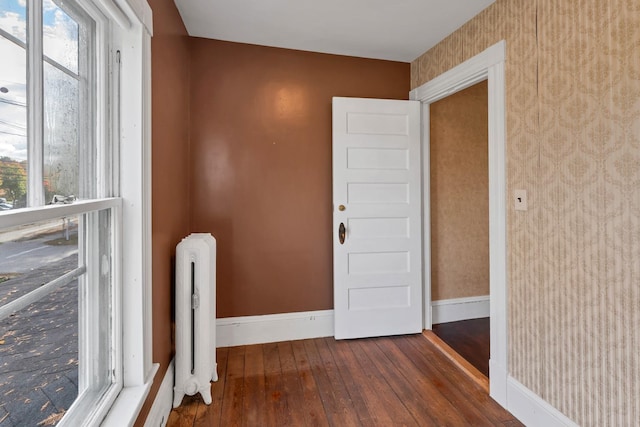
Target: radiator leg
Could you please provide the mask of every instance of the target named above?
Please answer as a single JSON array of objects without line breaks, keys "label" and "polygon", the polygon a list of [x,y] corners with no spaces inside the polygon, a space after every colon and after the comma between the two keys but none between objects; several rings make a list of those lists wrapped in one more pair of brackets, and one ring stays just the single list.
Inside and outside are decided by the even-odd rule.
[{"label": "radiator leg", "polygon": [[200,391],[202,397],[204,402],[206,405],[210,405],[212,403],[211,386],[210,384],[207,384],[207,387],[203,387]]},{"label": "radiator leg", "polygon": [[180,391],[176,389],[178,388],[174,388],[174,393],[173,408],[177,408],[181,403],[185,394],[184,391]]},{"label": "radiator leg", "polygon": [[214,365],[214,369],[211,377],[211,381],[216,382],[218,381],[217,367],[217,363]]}]

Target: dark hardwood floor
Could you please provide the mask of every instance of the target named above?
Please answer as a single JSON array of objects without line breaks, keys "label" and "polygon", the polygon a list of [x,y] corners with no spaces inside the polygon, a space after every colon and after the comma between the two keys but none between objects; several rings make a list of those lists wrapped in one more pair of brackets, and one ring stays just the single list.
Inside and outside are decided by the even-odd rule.
[{"label": "dark hardwood floor", "polygon": [[199,395],[185,397],[180,407],[173,410],[168,420],[168,427],[197,426],[471,426],[521,426],[519,422],[490,398],[487,393],[458,368],[422,335],[341,341],[325,338],[226,348],[219,348],[217,352],[219,381],[212,384],[213,404],[206,406]]},{"label": "dark hardwood floor", "polygon": [[490,341],[490,318],[481,318],[433,325],[432,329],[434,333],[483,374],[488,377],[489,373]]}]

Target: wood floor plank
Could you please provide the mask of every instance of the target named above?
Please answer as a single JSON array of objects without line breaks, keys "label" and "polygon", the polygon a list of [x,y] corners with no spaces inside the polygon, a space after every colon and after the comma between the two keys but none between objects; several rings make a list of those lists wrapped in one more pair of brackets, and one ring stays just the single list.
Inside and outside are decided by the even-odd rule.
[{"label": "wood floor plank", "polygon": [[435,420],[424,409],[426,405],[430,406],[430,402],[425,402],[426,396],[420,396],[420,390],[416,390],[411,382],[407,382],[402,374],[402,368],[394,363],[389,361],[377,344],[375,339],[354,340],[354,344],[362,351],[369,354],[373,365],[382,377],[384,377],[390,388],[389,392],[394,392],[402,404],[420,426],[438,426]]},{"label": "wood floor plank", "polygon": [[194,427],[219,427],[221,424],[220,419],[222,406],[224,398],[224,391],[226,379],[226,374],[228,355],[228,348],[218,348],[216,356],[217,365],[218,381],[212,383],[211,387],[212,401],[210,406],[204,405],[201,401],[198,407],[195,416]]},{"label": "wood floor plank", "polygon": [[425,330],[422,335],[431,343],[447,358],[482,388],[483,392],[489,393],[489,379],[474,366],[470,362],[465,359],[445,342],[431,331]]},{"label": "wood floor plank", "polygon": [[193,426],[196,412],[198,407],[199,399],[199,395],[192,396],[184,396],[181,405],[171,411],[167,420],[167,426],[184,427],[188,427]]},{"label": "wood floor plank", "polygon": [[[285,406],[286,424],[282,425],[295,427],[305,425],[320,425],[317,421],[317,414],[307,413],[306,408],[313,408],[313,403],[304,401],[304,393],[300,379],[291,342],[281,342],[276,344],[281,368],[281,378],[283,389],[283,395]],[[318,405],[322,408],[321,403],[318,398]]]},{"label": "wood floor plank", "polygon": [[353,365],[347,365],[347,361],[339,357],[334,357],[335,352],[330,348],[335,346],[335,339],[331,337],[316,340],[318,352],[325,365],[331,366],[336,368],[330,370],[332,386],[334,392],[339,398],[341,406],[345,408],[352,418],[354,423],[362,425],[372,425],[372,416],[352,376],[352,373],[356,374],[359,369],[357,363]]},{"label": "wood floor plank", "polygon": [[500,423],[515,419],[512,415],[493,400],[484,389],[462,371],[458,369],[444,356],[439,351],[432,343],[419,337],[419,339],[415,339],[408,341],[417,351],[414,353],[418,361],[420,358],[436,370],[434,371],[428,371],[428,375],[440,381],[448,381],[459,389],[468,405],[478,408],[483,414],[496,423]]},{"label": "wood floor plank", "polygon": [[243,394],[243,426],[251,427],[264,425],[265,421],[266,406],[265,397],[265,382],[264,363],[262,345],[251,345],[246,347],[245,356]]},{"label": "wood floor plank", "polygon": [[[324,340],[335,359],[343,361],[338,366],[339,371],[354,403],[354,407],[358,413],[359,419],[363,426],[415,425],[415,421],[410,417],[406,420],[400,420],[390,415],[387,409],[396,406],[400,402],[387,406],[372,385],[373,381],[367,374],[366,367],[360,364],[350,348],[349,342],[345,341],[337,341],[332,338],[325,338]],[[384,388],[383,395],[390,395],[386,392],[389,388]],[[366,410],[358,410],[362,405]],[[395,415],[403,416],[400,413]]]},{"label": "wood floor plank", "polygon": [[[453,382],[452,375],[441,375],[434,365],[433,357],[429,358],[430,353],[426,353],[425,340],[421,337],[399,337],[394,341],[400,352],[410,359],[418,371],[431,380],[443,397],[447,400],[456,408],[466,407],[464,411],[459,411],[459,413],[465,420],[468,425],[479,426],[492,426],[496,425],[497,420],[485,413],[487,409],[483,406],[482,411],[470,402],[469,398],[469,393],[473,391],[472,388],[477,384],[470,382],[468,378],[459,378],[457,383]],[[452,362],[449,367],[451,372],[458,369]],[[464,383],[464,388],[459,387]],[[481,392],[478,387],[477,392]],[[485,402],[486,405],[491,402]]]},{"label": "wood floor plank", "polygon": [[360,425],[356,417],[350,409],[348,402],[349,398],[342,382],[337,373],[335,364],[332,358],[322,358],[316,344],[319,340],[304,340],[304,345],[307,355],[312,373],[316,382],[318,393],[320,396],[330,425],[350,427]]},{"label": "wood floor plank", "polygon": [[242,426],[278,427],[379,426],[492,426],[513,427],[522,425],[510,414],[498,405],[475,383],[422,335],[340,341],[324,338],[218,349],[218,365],[219,381],[212,384],[212,405],[204,405],[200,396],[186,396],[182,406],[171,411],[167,427]]},{"label": "wood floor plank", "polygon": [[243,418],[244,379],[244,373],[245,353],[246,347],[243,346],[239,347],[233,347],[229,348],[225,386],[224,389],[224,398],[221,410],[221,425],[237,427],[242,426]]},{"label": "wood floor plank", "polygon": [[376,341],[377,345],[383,350],[384,355],[390,363],[397,365],[405,382],[413,387],[416,394],[425,400],[418,406],[418,410],[424,411],[424,407],[425,403],[429,405],[429,415],[435,422],[438,426],[447,425],[467,425],[464,418],[460,412],[460,408],[456,408],[452,403],[443,396],[442,383],[431,379],[418,369],[410,358],[401,351],[397,344],[402,337],[390,337],[389,339]]},{"label": "wood floor plank", "polygon": [[[303,390],[305,418],[306,425],[322,427],[329,426],[329,421],[320,395],[318,392],[318,388],[310,365],[303,341],[295,341],[291,343],[299,379]],[[286,370],[287,365],[283,359],[280,360]]]},{"label": "wood floor plank", "polygon": [[433,332],[465,359],[488,378],[489,375],[490,341],[490,318],[484,318],[474,319],[438,324],[433,324]]},{"label": "wood floor plank", "polygon": [[291,426],[290,412],[287,407],[287,394],[284,387],[284,379],[280,362],[278,347],[276,343],[263,344],[264,373],[265,377],[265,390],[266,404],[264,421],[264,425],[269,426]]},{"label": "wood floor plank", "polygon": [[418,426],[417,422],[410,413],[395,393],[389,391],[392,388],[380,371],[376,367],[374,362],[369,356],[366,351],[363,351],[360,346],[352,345],[356,341],[343,341],[357,362],[365,376],[364,383],[372,392],[370,404],[380,409],[393,420],[395,425],[406,426]]}]

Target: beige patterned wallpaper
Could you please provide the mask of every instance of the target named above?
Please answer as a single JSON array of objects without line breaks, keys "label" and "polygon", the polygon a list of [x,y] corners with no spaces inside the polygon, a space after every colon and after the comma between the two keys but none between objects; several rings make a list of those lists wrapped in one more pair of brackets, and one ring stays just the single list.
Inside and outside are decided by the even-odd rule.
[{"label": "beige patterned wallpaper", "polygon": [[431,294],[432,301],[489,295],[489,233],[488,182],[488,97],[487,82],[484,81],[436,102],[430,105],[430,204],[431,226]]},{"label": "beige patterned wallpaper", "polygon": [[503,39],[507,42],[506,80],[507,84],[507,152],[508,194],[517,188],[528,189],[529,211],[523,212],[508,211],[509,337],[510,374],[581,426],[637,426],[640,422],[640,0],[499,0],[411,64],[413,89]]}]

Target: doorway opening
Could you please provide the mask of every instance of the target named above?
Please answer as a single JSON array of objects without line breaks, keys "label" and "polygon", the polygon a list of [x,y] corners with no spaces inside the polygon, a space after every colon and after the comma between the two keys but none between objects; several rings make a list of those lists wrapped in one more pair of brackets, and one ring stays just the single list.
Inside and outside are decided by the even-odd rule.
[{"label": "doorway opening", "polygon": [[[506,41],[501,41],[482,52],[421,86],[411,91],[409,99],[421,101],[423,130],[422,145],[423,162],[422,167],[424,184],[429,181],[430,171],[429,147],[430,143],[430,105],[477,83],[487,80],[488,94],[488,149],[489,201],[489,283],[490,329],[489,392],[491,397],[504,407],[507,406],[508,354],[507,339],[507,285],[506,262],[506,191],[505,116],[506,112],[505,97],[505,71]],[[430,212],[430,185],[423,185],[423,207],[424,329],[431,330],[433,313],[431,297]]]},{"label": "doorway opening", "polygon": [[435,309],[432,314],[433,332],[443,341],[485,376],[489,378],[490,335],[489,302],[489,203],[488,168],[488,88],[485,80],[430,104],[430,180],[424,185],[430,185],[431,259],[431,299]]}]

